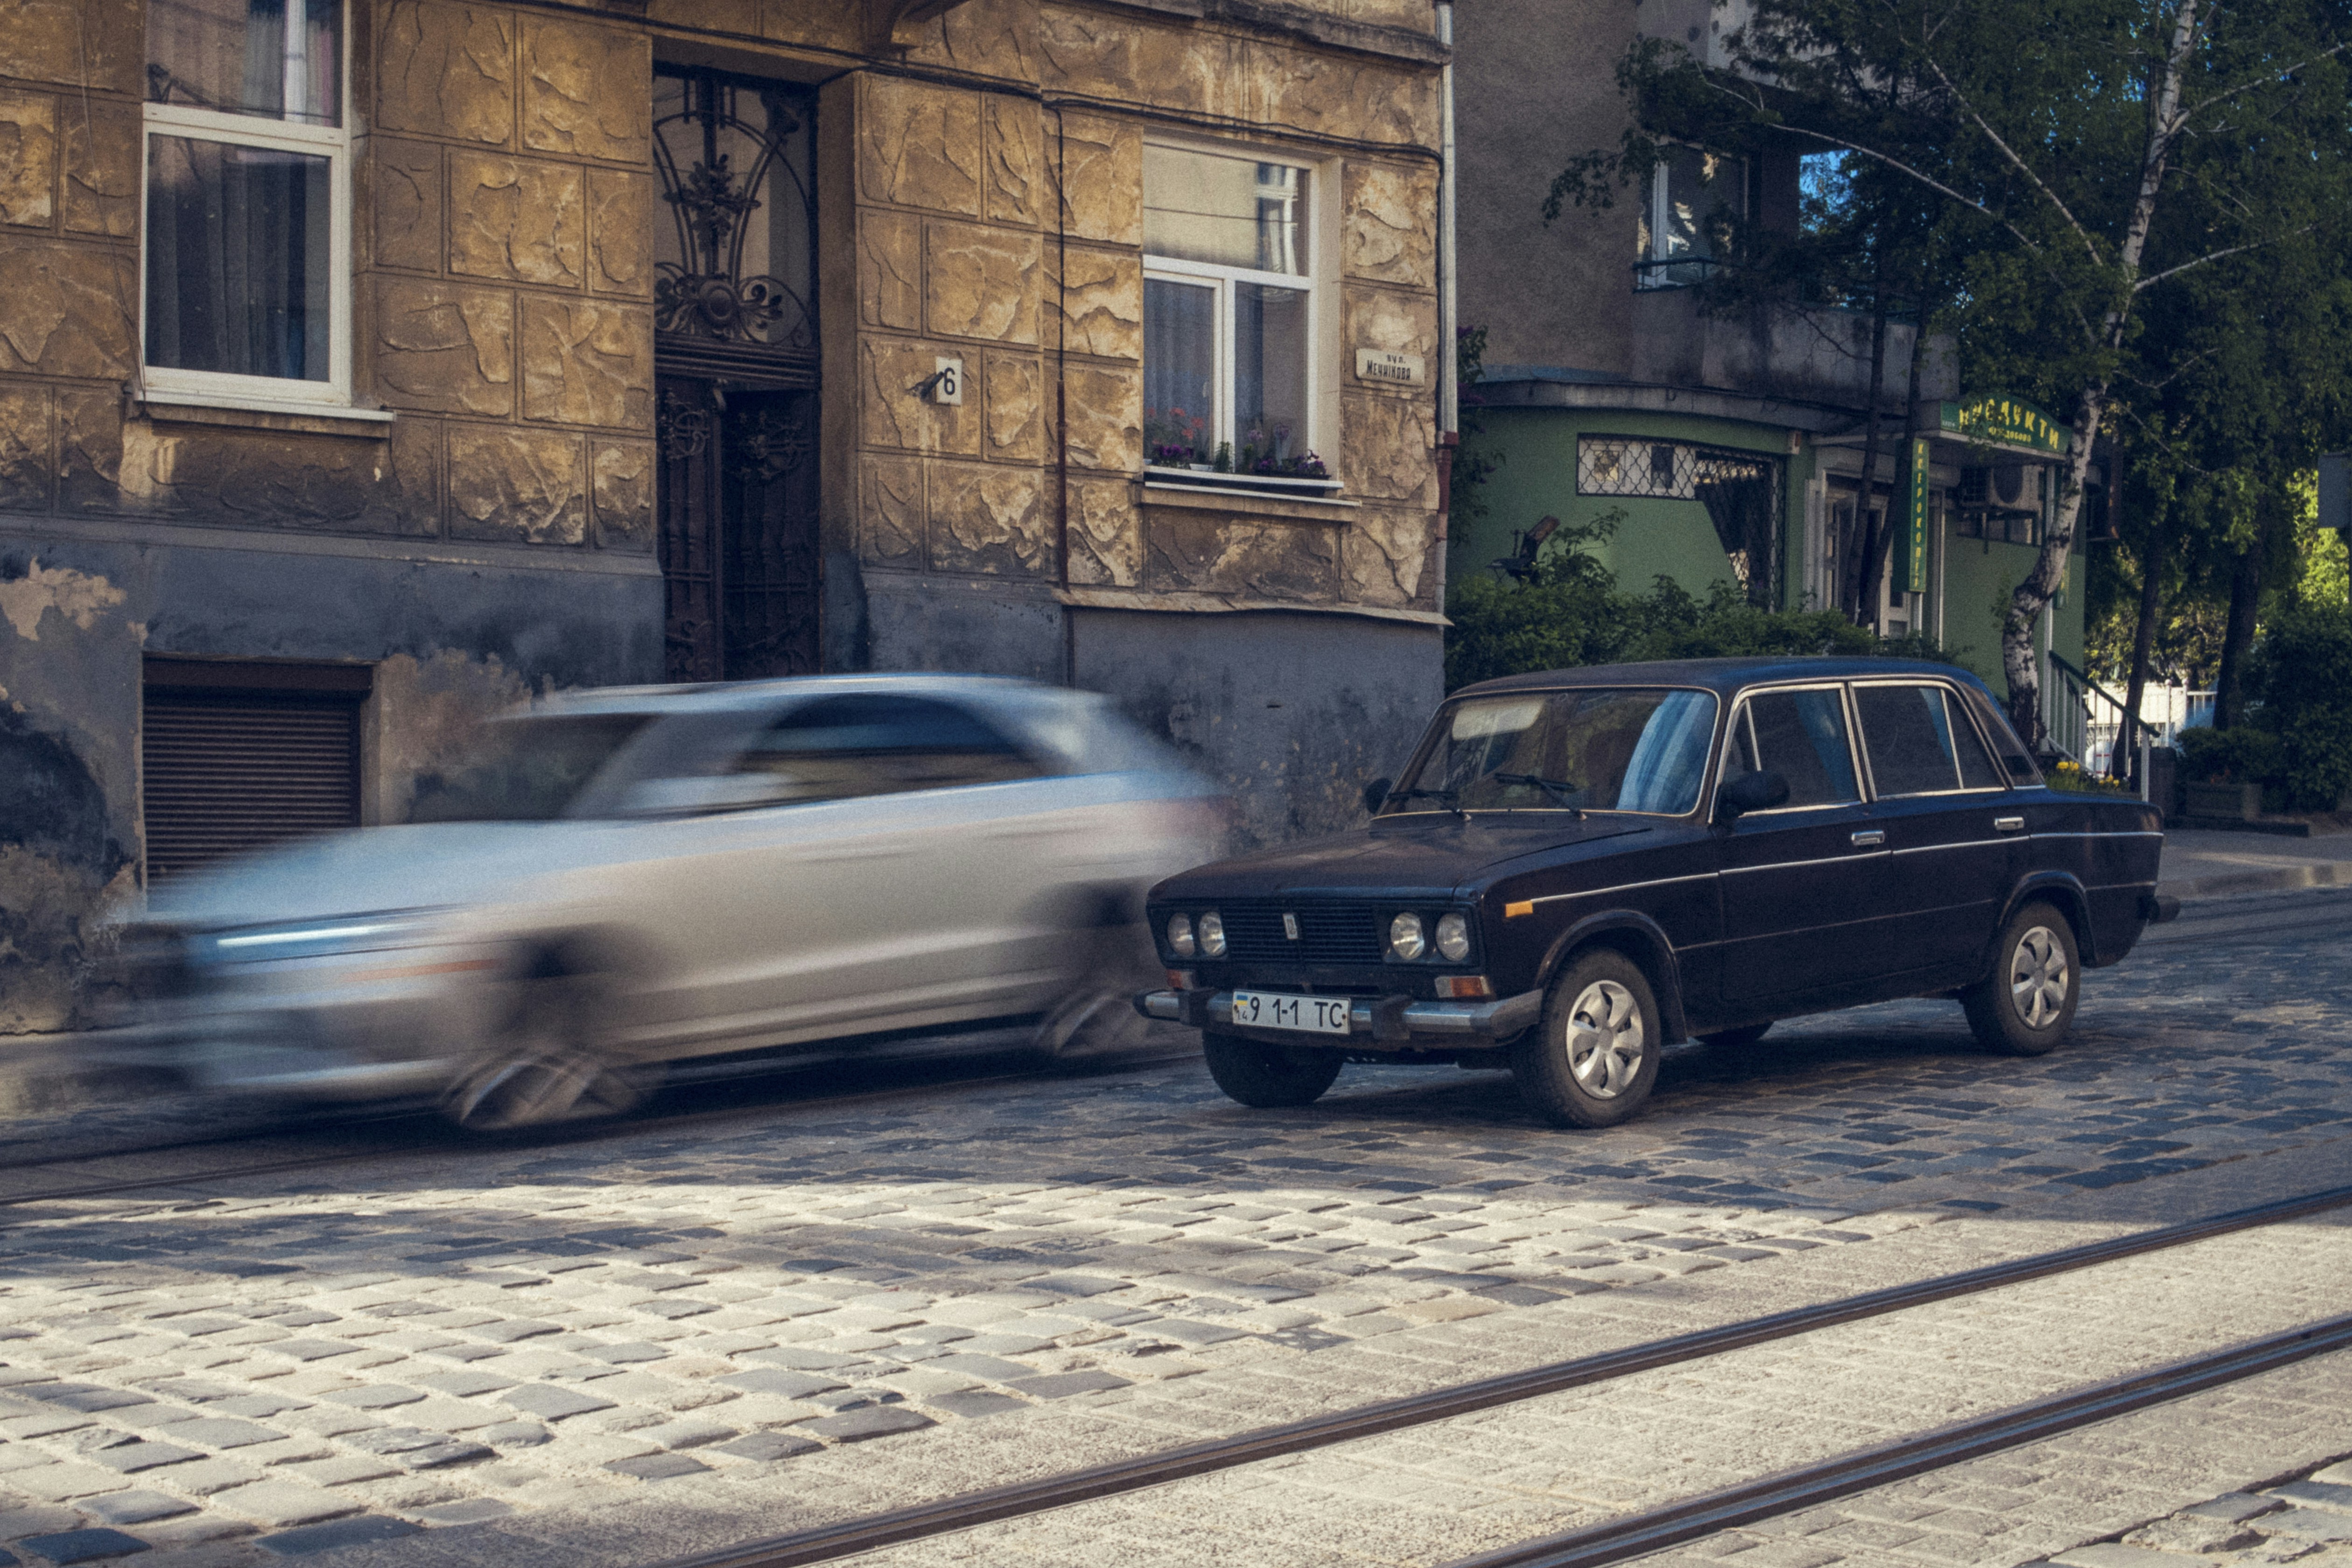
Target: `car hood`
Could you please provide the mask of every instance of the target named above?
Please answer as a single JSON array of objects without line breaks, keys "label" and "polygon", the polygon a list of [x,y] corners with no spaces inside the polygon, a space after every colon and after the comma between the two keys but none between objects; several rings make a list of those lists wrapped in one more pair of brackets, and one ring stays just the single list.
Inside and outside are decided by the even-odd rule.
[{"label": "car hood", "polygon": [[1549,813],[1539,821],[1475,814],[1465,819],[1448,816],[1415,825],[1370,826],[1194,868],[1160,884],[1152,894],[1154,900],[1318,893],[1333,897],[1443,894],[1511,861],[1570,847],[1655,831],[1648,822],[1603,816],[1569,821]]},{"label": "car hood", "polygon": [[593,826],[569,822],[436,824],[372,828],[314,838],[233,861],[157,889],[150,900],[150,919],[178,925],[212,928],[476,904],[509,895],[520,884],[547,873],[552,865],[577,865],[597,835]]}]

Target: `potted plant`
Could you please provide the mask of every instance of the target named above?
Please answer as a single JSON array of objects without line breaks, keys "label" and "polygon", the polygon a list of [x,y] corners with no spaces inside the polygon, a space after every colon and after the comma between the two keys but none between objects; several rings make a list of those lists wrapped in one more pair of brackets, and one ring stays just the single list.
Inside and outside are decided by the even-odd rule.
[{"label": "potted plant", "polygon": [[1312,450],[1292,451],[1292,428],[1282,422],[1255,421],[1243,432],[1238,454],[1231,441],[1209,442],[1205,421],[1179,407],[1145,412],[1146,478],[1169,482],[1265,494],[1312,497],[1328,494],[1340,488],[1325,461]]},{"label": "potted plant", "polygon": [[2263,783],[2284,772],[2284,752],[2277,736],[2242,725],[2223,729],[2201,728],[2183,731],[2180,739],[2188,781],[2184,787],[2185,815],[2189,816],[2246,821],[2261,816]]}]

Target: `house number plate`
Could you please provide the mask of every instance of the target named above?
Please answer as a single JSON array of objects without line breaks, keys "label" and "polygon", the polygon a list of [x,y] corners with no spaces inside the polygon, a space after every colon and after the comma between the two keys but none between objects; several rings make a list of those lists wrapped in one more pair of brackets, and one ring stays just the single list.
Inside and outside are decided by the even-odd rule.
[{"label": "house number plate", "polygon": [[1232,1023],[1236,1026],[1345,1035],[1349,1032],[1350,998],[1294,995],[1236,990],[1232,995]]}]

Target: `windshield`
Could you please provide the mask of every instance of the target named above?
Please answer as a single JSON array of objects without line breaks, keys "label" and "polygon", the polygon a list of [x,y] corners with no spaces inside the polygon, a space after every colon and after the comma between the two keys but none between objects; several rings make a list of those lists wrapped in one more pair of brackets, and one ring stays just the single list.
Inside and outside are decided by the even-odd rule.
[{"label": "windshield", "polygon": [[1437,810],[1491,811],[1580,809],[1673,815],[1687,814],[1697,805],[1712,734],[1717,699],[1706,691],[1654,689],[1589,689],[1465,700],[1443,708],[1417,764],[1388,796],[1381,815]]},{"label": "windshield", "polygon": [[548,821],[559,818],[604,764],[651,719],[650,713],[606,713],[526,715],[495,721],[475,751],[446,773],[420,775],[408,819],[412,823],[473,821]]}]

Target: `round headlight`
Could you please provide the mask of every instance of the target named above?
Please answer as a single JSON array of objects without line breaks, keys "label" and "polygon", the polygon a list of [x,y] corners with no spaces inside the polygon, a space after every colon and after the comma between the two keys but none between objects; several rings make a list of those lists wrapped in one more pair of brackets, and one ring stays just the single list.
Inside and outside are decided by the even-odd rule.
[{"label": "round headlight", "polygon": [[1466,957],[1470,945],[1466,919],[1462,913],[1444,914],[1436,926],[1435,944],[1440,954],[1448,961],[1458,962]]},{"label": "round headlight", "polygon": [[1192,957],[1195,952],[1195,939],[1192,924],[1188,916],[1179,913],[1171,917],[1167,925],[1167,936],[1170,947],[1180,957]]},{"label": "round headlight", "polygon": [[1426,946],[1422,921],[1417,914],[1408,911],[1397,914],[1392,920],[1389,931],[1390,952],[1395,956],[1407,961],[1417,960],[1423,955]]},{"label": "round headlight", "polygon": [[1197,927],[1200,948],[1203,955],[1212,958],[1221,958],[1225,955],[1227,946],[1221,918],[1216,911],[1207,911],[1201,916]]}]

